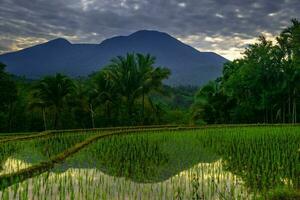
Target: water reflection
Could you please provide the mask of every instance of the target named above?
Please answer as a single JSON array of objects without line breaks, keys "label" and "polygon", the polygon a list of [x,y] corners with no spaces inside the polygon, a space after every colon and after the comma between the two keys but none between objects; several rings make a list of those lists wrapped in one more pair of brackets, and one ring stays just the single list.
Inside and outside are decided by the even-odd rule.
[{"label": "water reflection", "polygon": [[73,136],[59,136],[47,137],[38,139],[23,141],[17,141],[4,143],[0,144],[0,174],[3,174],[15,172],[25,167],[21,165],[16,165],[15,164],[16,168],[10,167],[14,165],[11,160],[17,159],[29,164],[27,166],[39,163],[43,161],[47,161],[50,157],[54,156],[63,151],[73,146],[77,143],[82,141],[88,136],[80,135]]},{"label": "water reflection", "polygon": [[240,178],[223,169],[221,159],[211,163],[199,163],[187,170],[185,170],[163,181],[154,183],[138,183],[123,177],[118,178],[107,174],[97,169],[75,168],[70,168],[62,173],[46,173],[18,184],[17,190],[13,186],[0,193],[0,200],[4,195],[17,198],[25,194],[27,199],[58,199],[62,197],[66,199],[190,199],[198,197],[204,199],[250,199],[251,196]]},{"label": "water reflection", "polygon": [[149,182],[158,182],[166,180],[173,176],[198,164],[199,163],[213,163],[221,158],[204,148],[201,147],[196,140],[192,140],[188,138],[169,139],[161,138],[158,139],[147,135],[147,136],[134,137],[126,136],[126,139],[118,137],[114,137],[109,139],[96,142],[67,160],[61,165],[53,170],[56,172],[62,173],[70,168],[87,168],[100,170],[112,176],[128,178],[136,182],[146,183]]}]

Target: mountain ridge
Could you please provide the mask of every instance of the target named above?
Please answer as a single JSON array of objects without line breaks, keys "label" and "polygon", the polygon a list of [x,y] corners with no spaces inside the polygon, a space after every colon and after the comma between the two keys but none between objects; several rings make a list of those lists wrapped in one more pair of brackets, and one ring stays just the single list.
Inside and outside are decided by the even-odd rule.
[{"label": "mountain ridge", "polygon": [[213,52],[201,52],[166,33],[152,30],[141,30],[126,36],[117,36],[104,40],[98,44],[90,44],[86,43],[74,44],[64,38],[59,38],[14,52],[12,52],[0,55],[0,62],[6,63],[8,72],[16,75],[20,75],[35,79],[47,75],[51,75],[60,72],[74,77],[81,76],[86,76],[94,72],[99,70],[109,63],[112,58],[116,56],[123,56],[129,53],[149,53],[157,58],[156,66],[161,66],[168,67],[171,71],[173,75],[165,82],[170,85],[201,85],[220,76],[222,71],[222,64],[228,61],[221,56]]}]

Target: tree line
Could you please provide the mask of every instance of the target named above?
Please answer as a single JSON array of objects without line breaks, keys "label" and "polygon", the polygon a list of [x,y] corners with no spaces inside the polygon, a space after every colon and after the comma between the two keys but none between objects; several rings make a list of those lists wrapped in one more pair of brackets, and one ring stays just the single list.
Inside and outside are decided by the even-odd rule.
[{"label": "tree line", "polygon": [[263,36],[260,36],[257,43],[248,46],[244,52],[243,58],[226,63],[223,68],[223,73],[221,77],[214,81],[210,82],[204,86],[197,92],[193,106],[191,108],[191,118],[194,123],[298,123],[300,117],[299,113],[300,69],[300,21],[293,19],[290,26],[283,30],[277,38],[275,43],[268,40]]},{"label": "tree line", "polygon": [[91,128],[111,126],[146,125],[153,124],[182,123],[189,118],[187,116],[189,106],[192,102],[193,96],[196,90],[195,87],[172,87],[164,85],[163,81],[169,77],[171,72],[167,68],[155,66],[155,57],[150,55],[136,54],[128,54],[124,57],[120,56],[112,59],[110,63],[101,70],[91,75],[87,78],[79,78],[73,79],[62,74],[57,74],[53,76],[47,76],[39,80],[28,80],[25,78],[15,77],[5,72],[5,64],[0,64],[0,132],[28,131],[37,131],[55,129]]}]

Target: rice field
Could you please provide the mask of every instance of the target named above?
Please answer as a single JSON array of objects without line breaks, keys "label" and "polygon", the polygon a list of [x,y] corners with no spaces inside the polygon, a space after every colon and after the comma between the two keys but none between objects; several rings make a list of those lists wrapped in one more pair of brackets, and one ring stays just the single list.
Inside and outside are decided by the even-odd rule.
[{"label": "rice field", "polygon": [[92,199],[209,199],[223,200],[240,199],[300,199],[300,126],[239,126],[225,127],[198,128],[155,127],[97,130],[60,132],[43,136],[18,140],[17,135],[13,141],[0,142],[0,165],[0,199]]}]

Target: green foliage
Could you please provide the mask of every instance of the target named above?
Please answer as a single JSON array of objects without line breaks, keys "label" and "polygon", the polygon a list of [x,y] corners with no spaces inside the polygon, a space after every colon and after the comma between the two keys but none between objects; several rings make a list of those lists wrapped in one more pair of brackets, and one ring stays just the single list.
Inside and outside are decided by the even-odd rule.
[{"label": "green foliage", "polygon": [[4,71],[5,69],[5,65],[1,63],[0,64],[0,108],[2,109],[8,106],[16,100],[17,92],[16,84],[13,82],[9,74]]},{"label": "green foliage", "polygon": [[60,114],[62,110],[65,105],[66,99],[71,93],[73,91],[74,87],[73,81],[67,77],[61,74],[57,74],[53,77],[49,76],[44,78],[37,83],[34,87],[33,92],[33,101],[31,102],[31,106],[34,107],[38,107],[42,108],[43,112],[44,121],[45,127],[46,130],[47,128],[46,123],[45,109],[49,108],[53,108],[54,114],[54,126],[53,124],[54,129],[61,127],[60,122]]},{"label": "green foliage", "polygon": [[17,93],[18,93],[16,85],[9,74],[5,72],[5,65],[1,63],[0,64],[0,122],[4,122],[5,123],[0,123],[0,131],[2,130],[6,130],[10,131],[12,130],[12,126],[13,120],[12,121],[13,115],[13,111],[17,97]]},{"label": "green foliage", "polygon": [[277,38],[276,44],[274,44],[263,36],[260,36],[257,43],[248,46],[244,53],[244,57],[225,64],[222,77],[215,81],[209,83],[201,88],[196,96],[192,111],[194,121],[200,119],[208,123],[296,123],[299,118],[299,112],[300,64],[299,60],[300,56],[299,50],[300,48],[299,36],[300,30],[300,23],[296,20],[292,20],[292,25],[284,30]]},{"label": "green foliage", "polygon": [[[90,128],[112,126],[154,124],[169,123],[164,116],[169,107],[159,101],[164,95],[165,89],[163,85],[163,80],[169,77],[170,72],[167,68],[155,67],[155,57],[150,55],[134,54],[129,54],[125,57],[117,57],[112,59],[111,63],[102,70],[93,74],[88,78],[72,79],[64,75],[60,74],[45,77],[37,81],[30,81],[23,78],[16,77],[12,78],[4,70],[5,65],[0,64],[0,109],[0,131],[4,132],[21,131],[38,131],[56,129]],[[171,94],[175,94],[174,90]]]},{"label": "green foliage", "polygon": [[[135,124],[139,122],[144,125],[146,100],[151,101],[149,94],[152,92],[160,91],[164,79],[168,78],[170,72],[167,68],[154,67],[155,58],[149,55],[135,54],[127,54],[127,57],[119,57],[112,59],[111,64],[106,67],[98,76],[98,84],[102,89],[99,95],[105,98],[106,102],[111,104],[107,105],[108,114],[109,116],[113,105],[117,111],[114,111],[123,116],[120,120],[124,123],[129,124]],[[141,107],[140,109],[135,107],[138,103]],[[149,104],[150,108],[153,105]],[[125,105],[122,107],[119,105]]]},{"label": "green foliage", "polygon": [[272,190],[268,192],[267,197],[270,200],[296,200],[300,199],[300,191],[297,191],[289,188],[283,187],[281,188],[277,188]]}]

